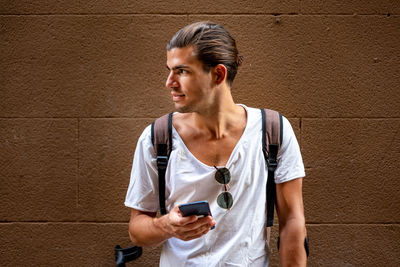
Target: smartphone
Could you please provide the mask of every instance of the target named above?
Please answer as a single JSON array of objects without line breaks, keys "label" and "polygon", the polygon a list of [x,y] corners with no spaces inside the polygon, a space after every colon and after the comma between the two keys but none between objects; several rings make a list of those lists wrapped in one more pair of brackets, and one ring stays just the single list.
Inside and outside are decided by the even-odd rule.
[{"label": "smartphone", "polygon": [[196,215],[199,217],[204,217],[209,215],[212,216],[211,213],[208,202],[206,201],[196,201],[198,202],[193,202],[185,204],[180,205],[179,208],[180,211],[183,217],[194,215]]},{"label": "smartphone", "polygon": [[[196,215],[199,217],[204,217],[209,215],[212,216],[209,205],[210,204],[206,201],[196,201],[198,202],[193,202],[185,204],[179,205],[179,209],[183,217],[194,215]],[[212,225],[211,230],[215,228],[216,227]]]}]

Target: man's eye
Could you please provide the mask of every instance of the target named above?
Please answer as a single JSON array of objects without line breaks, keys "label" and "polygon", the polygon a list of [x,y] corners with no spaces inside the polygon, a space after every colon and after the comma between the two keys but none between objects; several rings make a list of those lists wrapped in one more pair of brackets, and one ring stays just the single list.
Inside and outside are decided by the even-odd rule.
[{"label": "man's eye", "polygon": [[188,72],[188,71],[184,69],[180,69],[179,72],[181,74],[187,74]]}]

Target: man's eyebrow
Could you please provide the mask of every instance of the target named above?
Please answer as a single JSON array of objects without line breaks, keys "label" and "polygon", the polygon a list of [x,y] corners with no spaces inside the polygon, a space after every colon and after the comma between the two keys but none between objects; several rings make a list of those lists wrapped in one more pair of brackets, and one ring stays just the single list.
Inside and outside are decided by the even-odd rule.
[{"label": "man's eyebrow", "polygon": [[[180,65],[175,66],[171,69],[173,70],[182,69],[190,69],[190,67],[186,65],[182,64]],[[166,67],[169,71],[170,69],[167,64]]]}]

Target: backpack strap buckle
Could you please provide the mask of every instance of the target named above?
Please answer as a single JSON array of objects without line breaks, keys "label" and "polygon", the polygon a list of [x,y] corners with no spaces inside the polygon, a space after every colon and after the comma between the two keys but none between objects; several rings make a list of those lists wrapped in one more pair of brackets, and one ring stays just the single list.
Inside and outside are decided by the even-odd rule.
[{"label": "backpack strap buckle", "polygon": [[165,170],[167,168],[168,162],[168,156],[157,156],[157,165],[159,169]]},{"label": "backpack strap buckle", "polygon": [[268,145],[269,151],[268,156],[266,160],[268,168],[269,171],[274,172],[276,169],[278,165],[277,159],[278,149],[279,148],[278,144],[270,144]]},{"label": "backpack strap buckle", "polygon": [[166,170],[168,163],[169,158],[167,148],[168,150],[168,145],[166,144],[161,143],[157,144],[157,158],[156,156],[157,161],[157,165],[159,172],[160,170],[162,171]]},{"label": "backpack strap buckle", "polygon": [[268,172],[269,171],[270,171],[274,172],[276,169],[278,165],[277,161],[275,160],[267,159]]}]

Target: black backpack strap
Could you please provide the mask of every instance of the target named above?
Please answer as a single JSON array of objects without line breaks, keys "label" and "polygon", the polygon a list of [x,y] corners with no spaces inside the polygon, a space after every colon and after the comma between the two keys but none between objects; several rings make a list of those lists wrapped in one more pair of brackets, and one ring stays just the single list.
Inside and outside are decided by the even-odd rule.
[{"label": "black backpack strap", "polygon": [[268,169],[268,175],[266,195],[267,199],[267,227],[273,226],[274,220],[274,210],[276,199],[276,186],[274,178],[275,178],[275,171],[277,167],[277,156],[282,140],[283,129],[282,126],[282,115],[275,111],[267,109],[261,109],[262,121],[262,148],[264,156]]},{"label": "black backpack strap", "polygon": [[159,190],[159,198],[160,212],[163,216],[167,213],[165,203],[165,176],[166,170],[168,163],[169,157],[172,150],[172,113],[163,116],[154,121],[151,126],[151,137],[152,141],[156,154],[158,172]]}]

